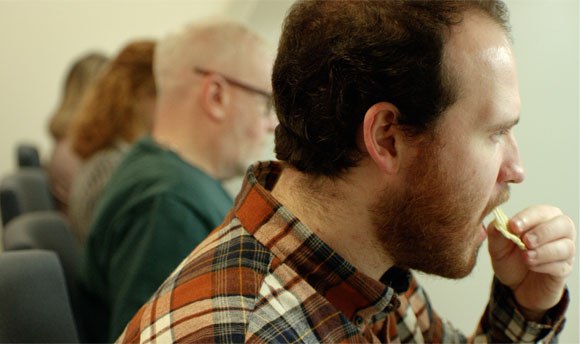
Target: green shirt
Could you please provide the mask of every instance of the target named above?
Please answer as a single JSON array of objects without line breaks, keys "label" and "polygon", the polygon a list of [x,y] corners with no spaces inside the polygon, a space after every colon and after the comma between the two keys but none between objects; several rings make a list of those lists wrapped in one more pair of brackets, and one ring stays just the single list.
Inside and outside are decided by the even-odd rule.
[{"label": "green shirt", "polygon": [[151,137],[147,136],[134,145],[121,162],[113,174],[98,205],[86,244],[80,279],[88,297],[84,313],[88,339],[100,341],[114,341],[120,334],[128,321],[186,256],[217,226],[221,224],[234,202],[219,182],[183,160],[175,153],[156,144]]}]

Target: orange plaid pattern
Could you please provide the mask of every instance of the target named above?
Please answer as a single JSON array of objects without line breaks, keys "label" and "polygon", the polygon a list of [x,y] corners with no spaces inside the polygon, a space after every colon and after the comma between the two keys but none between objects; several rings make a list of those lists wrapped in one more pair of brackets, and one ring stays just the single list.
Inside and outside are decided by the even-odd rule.
[{"label": "orange plaid pattern", "polygon": [[[490,304],[474,337],[468,339],[435,313],[424,291],[410,274],[398,274],[394,279],[409,279],[376,281],[364,275],[330,248],[287,209],[273,198],[269,192],[283,169],[277,162],[263,162],[251,167],[232,211],[222,226],[218,228],[190,254],[135,316],[119,339],[119,343],[310,343],[318,342],[339,343],[467,342],[477,338],[478,342],[497,342],[550,339],[561,327],[564,311],[568,303],[566,294],[554,317],[553,326],[514,321],[518,316],[508,289],[494,281]],[[406,290],[395,290],[388,285],[407,285]]]}]

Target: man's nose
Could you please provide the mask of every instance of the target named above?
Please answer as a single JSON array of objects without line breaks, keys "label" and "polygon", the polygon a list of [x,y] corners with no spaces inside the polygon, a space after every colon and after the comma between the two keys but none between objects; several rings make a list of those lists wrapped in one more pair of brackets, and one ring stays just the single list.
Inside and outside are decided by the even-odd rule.
[{"label": "man's nose", "polygon": [[515,138],[512,133],[509,137],[509,141],[508,148],[506,148],[506,151],[503,164],[501,168],[499,177],[500,181],[508,183],[521,183],[525,178],[525,171],[522,163],[520,158],[519,149]]}]

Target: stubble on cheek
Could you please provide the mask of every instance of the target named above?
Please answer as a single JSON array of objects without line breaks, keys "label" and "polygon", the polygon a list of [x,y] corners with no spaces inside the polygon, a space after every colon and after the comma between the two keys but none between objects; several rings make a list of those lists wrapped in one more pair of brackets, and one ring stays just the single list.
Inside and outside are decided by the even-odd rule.
[{"label": "stubble on cheek", "polygon": [[481,201],[484,196],[471,181],[467,174],[450,175],[449,171],[442,169],[435,152],[429,156],[425,156],[412,166],[405,191],[398,194],[383,189],[378,200],[371,209],[377,230],[377,235],[385,250],[393,259],[396,265],[450,278],[460,278],[470,274],[475,264],[478,250],[481,244],[478,240],[481,229]]}]

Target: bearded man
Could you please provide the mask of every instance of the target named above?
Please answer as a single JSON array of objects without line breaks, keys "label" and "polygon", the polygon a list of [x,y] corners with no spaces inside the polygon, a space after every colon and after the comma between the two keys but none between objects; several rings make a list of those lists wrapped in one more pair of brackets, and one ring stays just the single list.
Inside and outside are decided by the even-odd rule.
[{"label": "bearded man", "polygon": [[[569,296],[564,282],[571,272],[575,246],[575,225],[557,207],[535,205],[517,213],[507,225],[527,245],[525,252],[498,232],[493,223],[486,228],[482,219],[509,197],[509,184],[524,181],[524,171],[512,129],[519,121],[520,103],[515,62],[508,36],[507,8],[499,1],[300,1],[293,5],[285,21],[272,79],[275,106],[280,123],[276,129],[276,154],[279,161],[253,164],[227,220],[193,251],[128,325],[118,341],[205,342],[356,342],[493,342],[552,341],[561,329]],[[408,269],[413,269],[450,278],[463,278],[474,268],[477,251],[487,236],[495,274],[490,301],[476,331],[469,339],[438,315]]]}]

